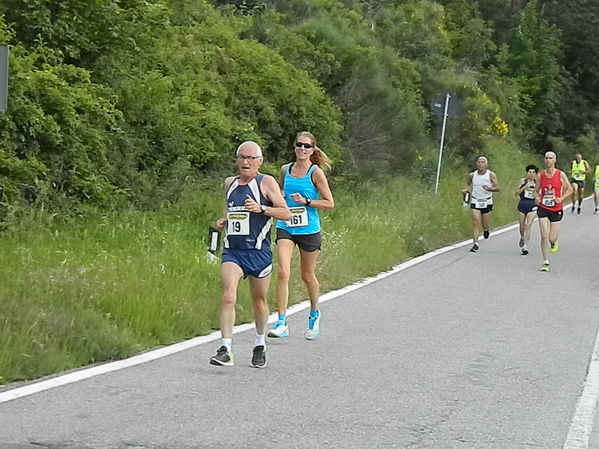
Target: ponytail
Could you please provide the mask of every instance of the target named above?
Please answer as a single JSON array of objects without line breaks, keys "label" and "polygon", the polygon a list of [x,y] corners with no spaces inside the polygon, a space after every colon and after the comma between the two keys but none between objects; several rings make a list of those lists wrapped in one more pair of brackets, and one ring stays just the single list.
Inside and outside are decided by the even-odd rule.
[{"label": "ponytail", "polygon": [[313,147],[313,151],[310,157],[310,161],[317,166],[323,170],[330,170],[332,165],[332,161],[330,159],[323,151],[318,148],[315,136],[312,133],[305,131],[297,133],[295,140],[296,142],[299,137],[308,137],[312,141]]},{"label": "ponytail", "polygon": [[312,155],[310,157],[310,161],[317,166],[323,170],[331,170],[331,161],[329,157],[321,150],[317,147],[314,147]]}]

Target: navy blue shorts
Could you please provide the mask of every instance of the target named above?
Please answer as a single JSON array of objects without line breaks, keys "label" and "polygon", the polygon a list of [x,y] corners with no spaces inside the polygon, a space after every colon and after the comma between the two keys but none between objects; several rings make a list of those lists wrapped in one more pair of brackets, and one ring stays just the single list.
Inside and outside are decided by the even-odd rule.
[{"label": "navy blue shorts", "polygon": [[534,200],[530,199],[521,199],[518,204],[518,208],[517,206],[518,211],[526,215],[529,213],[537,210],[537,207]]},{"label": "navy blue shorts", "polygon": [[222,255],[221,263],[228,262],[234,263],[242,269],[244,274],[244,278],[251,276],[259,279],[266,277],[272,273],[272,252],[269,246],[268,249],[257,250],[249,249],[245,250],[239,249],[224,249]]}]

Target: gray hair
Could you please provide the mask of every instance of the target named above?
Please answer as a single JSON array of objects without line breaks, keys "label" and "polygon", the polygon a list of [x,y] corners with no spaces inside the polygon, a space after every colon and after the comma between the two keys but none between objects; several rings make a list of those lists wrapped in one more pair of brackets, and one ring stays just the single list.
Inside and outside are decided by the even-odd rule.
[{"label": "gray hair", "polygon": [[262,149],[261,148],[258,143],[257,143],[253,141],[245,141],[238,146],[236,152],[236,156],[238,156],[240,152],[240,151],[244,146],[249,145],[253,146],[256,151],[256,152],[255,156],[259,157],[263,157]]}]

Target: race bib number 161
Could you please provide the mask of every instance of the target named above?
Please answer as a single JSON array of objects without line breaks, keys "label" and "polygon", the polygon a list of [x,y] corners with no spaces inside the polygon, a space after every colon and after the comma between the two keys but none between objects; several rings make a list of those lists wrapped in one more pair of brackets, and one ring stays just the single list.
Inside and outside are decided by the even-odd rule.
[{"label": "race bib number 161", "polygon": [[290,209],[291,215],[291,219],[288,221],[286,223],[288,227],[300,227],[308,225],[308,216],[307,211],[305,207],[294,207]]}]

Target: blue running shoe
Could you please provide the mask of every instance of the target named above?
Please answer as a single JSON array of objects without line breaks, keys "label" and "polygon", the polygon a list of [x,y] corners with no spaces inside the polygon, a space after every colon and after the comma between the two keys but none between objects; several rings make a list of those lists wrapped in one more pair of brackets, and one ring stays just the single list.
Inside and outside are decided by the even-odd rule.
[{"label": "blue running shoe", "polygon": [[309,340],[315,339],[319,336],[320,332],[319,326],[321,315],[320,311],[317,311],[317,316],[308,315],[308,327],[305,332],[305,338]]},{"label": "blue running shoe", "polygon": [[268,337],[275,338],[284,338],[289,336],[289,329],[285,321],[279,320],[274,323],[273,327],[268,333]]}]

